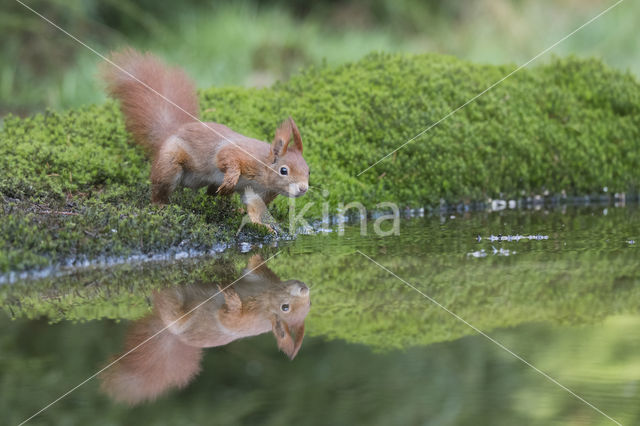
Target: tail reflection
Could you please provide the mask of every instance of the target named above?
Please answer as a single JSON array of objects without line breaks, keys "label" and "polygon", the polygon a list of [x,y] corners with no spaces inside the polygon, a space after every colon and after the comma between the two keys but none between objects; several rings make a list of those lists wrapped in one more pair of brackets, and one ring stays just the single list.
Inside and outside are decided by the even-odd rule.
[{"label": "tail reflection", "polygon": [[[308,286],[297,280],[281,281],[279,277],[264,264],[258,267],[264,260],[257,255],[251,258],[244,273],[257,268],[229,287],[219,284],[196,284],[171,288],[155,292],[153,296],[153,310],[150,315],[133,323],[126,336],[124,354],[164,328],[168,328],[126,356],[102,374],[102,389],[116,401],[134,404],[155,398],[170,388],[186,386],[199,371],[203,348],[225,345],[235,340],[272,331],[279,347],[292,360],[300,349],[304,334],[304,320],[310,309],[310,296]],[[203,305],[189,313],[195,306],[210,298]]]}]

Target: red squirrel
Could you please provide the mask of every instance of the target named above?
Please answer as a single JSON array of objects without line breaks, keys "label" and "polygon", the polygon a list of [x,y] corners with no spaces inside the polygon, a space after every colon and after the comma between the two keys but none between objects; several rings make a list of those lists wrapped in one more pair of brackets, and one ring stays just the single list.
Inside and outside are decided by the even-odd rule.
[{"label": "red squirrel", "polygon": [[112,54],[111,60],[102,64],[101,73],[109,95],[118,100],[125,119],[126,127],[137,143],[147,148],[151,157],[151,203],[158,205],[167,205],[171,193],[179,186],[194,188],[206,187],[209,195],[240,193],[251,221],[260,224],[267,205],[279,194],[297,198],[308,190],[309,168],[303,157],[303,147],[300,133],[292,118],[286,119],[275,132],[275,138],[271,144],[242,135],[221,124],[212,122],[202,123],[198,117],[198,102],[195,85],[182,70],[169,67],[153,55],[128,48]]},{"label": "red squirrel", "polygon": [[116,401],[133,405],[144,401],[152,400],[172,387],[183,388],[199,373],[203,348],[225,345],[235,340],[272,331],[279,347],[290,359],[294,359],[301,347],[304,335],[304,321],[311,307],[309,287],[297,280],[283,281],[266,266],[258,254],[250,259],[241,279],[231,286],[211,284],[195,284],[170,288],[155,292],[153,296],[153,310],[151,314],[133,323],[127,333],[123,358],[104,371],[101,376],[103,391]]}]

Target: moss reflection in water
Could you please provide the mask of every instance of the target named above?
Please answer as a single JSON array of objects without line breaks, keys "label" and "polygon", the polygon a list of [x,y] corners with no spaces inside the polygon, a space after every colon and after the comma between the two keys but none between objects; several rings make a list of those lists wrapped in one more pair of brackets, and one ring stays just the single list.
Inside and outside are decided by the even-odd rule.
[{"label": "moss reflection in water", "polygon": [[[302,354],[292,364],[275,350],[272,337],[261,336],[207,351],[202,364],[203,373],[188,388],[153,403],[130,409],[111,404],[92,383],[54,406],[40,421],[67,419],[72,423],[88,422],[97,411],[102,414],[92,424],[138,421],[153,424],[173,424],[186,418],[195,423],[209,422],[213,416],[223,424],[333,423],[338,424],[471,424],[492,425],[570,423],[607,424],[607,420],[481,337],[355,252],[356,248],[368,254],[624,424],[640,422],[639,397],[640,365],[637,357],[640,325],[640,265],[637,253],[639,211],[635,208],[586,208],[533,213],[522,211],[415,219],[403,222],[399,238],[359,237],[357,226],[340,238],[335,235],[302,237],[285,247],[268,265],[280,277],[301,279],[311,287],[313,307],[306,321],[307,336]],[[245,266],[249,255],[228,252],[215,259],[199,258],[168,264],[123,265],[106,271],[97,269],[0,288],[2,307],[16,320],[6,325],[2,340],[2,388],[7,389],[0,411],[13,413],[17,422],[98,369],[107,357],[121,349],[124,324],[94,319],[137,319],[150,312],[149,297],[155,288],[234,279]],[[492,243],[487,235],[547,235],[547,240]],[[467,254],[482,249],[492,254],[492,246],[513,251],[514,255],[475,258]],[[276,249],[261,249],[265,258]]]},{"label": "moss reflection in water", "polygon": [[[626,242],[633,237],[637,240],[638,209],[611,209],[606,217],[589,210],[563,215],[559,210],[542,216],[510,211],[503,214],[477,214],[468,219],[451,220],[443,225],[436,219],[423,219],[404,223],[401,236],[394,238],[358,238],[356,228],[342,239],[334,235],[307,237],[288,247],[268,265],[280,276],[297,278],[313,287],[315,315],[309,317],[306,328],[310,334],[365,344],[381,349],[400,348],[451,340],[473,333],[470,329],[355,252],[359,248],[483,331],[535,321],[547,321],[559,324],[594,323],[614,314],[638,314],[640,303],[640,268],[636,246]],[[223,280],[238,276],[248,256],[229,252],[216,259],[191,259],[162,266],[149,264],[120,266],[107,271],[93,270],[0,288],[1,304],[10,316],[33,318],[45,316],[51,321],[106,318],[135,319],[150,311],[149,297],[153,288]],[[478,234],[541,233],[549,236],[549,240],[508,243],[475,242]],[[481,248],[490,249],[497,245],[517,251],[513,257],[494,256],[478,259],[466,255]],[[265,258],[274,250],[264,249]]]}]

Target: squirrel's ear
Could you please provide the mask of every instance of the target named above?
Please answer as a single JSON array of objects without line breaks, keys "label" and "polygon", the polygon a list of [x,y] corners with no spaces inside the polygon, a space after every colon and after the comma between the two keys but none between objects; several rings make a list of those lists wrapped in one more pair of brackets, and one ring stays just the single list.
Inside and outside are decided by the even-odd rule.
[{"label": "squirrel's ear", "polygon": [[276,131],[274,140],[272,144],[271,149],[272,155],[276,158],[285,154],[289,145],[292,130],[290,120],[285,120]]},{"label": "squirrel's ear", "polygon": [[276,315],[272,319],[272,327],[273,333],[276,339],[279,349],[281,350],[291,359],[295,358],[296,352],[295,345],[290,333],[288,326]]},{"label": "squirrel's ear", "polygon": [[274,162],[278,157],[282,155],[286,152],[287,146],[283,140],[283,139],[276,137],[271,146],[271,153],[274,158]]},{"label": "squirrel's ear", "polygon": [[294,146],[302,155],[303,149],[303,148],[301,136],[299,131],[294,121],[290,116],[288,119],[290,122],[293,135],[294,142]]},{"label": "squirrel's ear", "polygon": [[290,359],[293,360],[299,351],[301,347],[304,336],[304,332],[305,328],[304,323],[303,321],[301,324],[294,327],[292,327],[295,337],[294,348],[292,354],[290,355]]}]

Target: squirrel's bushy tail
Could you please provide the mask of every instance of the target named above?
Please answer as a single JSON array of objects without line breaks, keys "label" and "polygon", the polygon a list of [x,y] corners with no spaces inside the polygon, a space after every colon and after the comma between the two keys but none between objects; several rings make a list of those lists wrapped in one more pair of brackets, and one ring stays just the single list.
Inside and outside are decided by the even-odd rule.
[{"label": "squirrel's bushy tail", "polygon": [[187,345],[167,329],[145,342],[145,341],[166,326],[157,315],[152,315],[135,322],[127,334],[124,354],[136,347],[140,346],[125,356],[103,372],[100,377],[102,381],[101,387],[103,391],[116,401],[132,405],[154,399],[168,389],[176,387],[180,388],[186,386],[200,370],[200,362],[203,349]]},{"label": "squirrel's bushy tail", "polygon": [[198,120],[198,103],[195,85],[182,70],[170,67],[149,53],[141,53],[131,48],[127,48],[111,54],[111,61],[119,67],[107,62],[102,64],[100,73],[107,86],[107,91],[110,96],[119,100],[125,119],[127,130],[133,134],[136,142],[154,151],[174,132],[183,124]]}]

